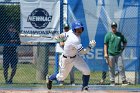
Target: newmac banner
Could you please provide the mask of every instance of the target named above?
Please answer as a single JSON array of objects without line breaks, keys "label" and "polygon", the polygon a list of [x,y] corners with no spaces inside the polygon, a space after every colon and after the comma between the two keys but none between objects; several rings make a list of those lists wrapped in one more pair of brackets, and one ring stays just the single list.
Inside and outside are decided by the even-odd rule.
[{"label": "newmac banner", "polygon": [[139,24],[140,24],[139,20],[140,12],[140,0],[73,0],[73,2],[70,1],[72,0],[68,0],[68,15],[69,23],[70,23],[75,20],[81,20],[84,26],[84,31],[82,35],[82,42],[84,46],[84,47],[88,46],[90,40],[95,39],[96,41],[96,47],[89,52],[88,54],[83,56],[83,57],[89,65],[90,69],[94,71],[97,70],[101,71],[102,70],[108,70],[108,68],[104,58],[103,48],[104,42],[104,37],[107,32],[111,31],[110,25],[112,21],[116,21],[118,25],[118,31],[124,34],[128,42],[127,47],[124,51],[123,53],[123,57],[126,70],[129,71],[138,71],[140,66],[139,65],[140,61],[139,57],[140,59],[140,28]]},{"label": "newmac banner", "polygon": [[60,21],[59,23],[60,15],[60,1],[58,0],[30,0],[20,0],[21,16],[21,32],[20,36],[21,38],[21,42],[53,42],[52,37],[55,35],[59,33],[60,29]]}]

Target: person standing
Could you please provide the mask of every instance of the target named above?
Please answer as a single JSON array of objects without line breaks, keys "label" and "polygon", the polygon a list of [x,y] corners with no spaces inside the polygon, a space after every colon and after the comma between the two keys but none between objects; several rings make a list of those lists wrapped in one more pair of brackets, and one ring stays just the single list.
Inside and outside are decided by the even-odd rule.
[{"label": "person standing", "polygon": [[[68,33],[67,32],[71,31],[70,28],[70,27],[66,22],[63,26],[64,28],[64,32],[60,34],[67,35],[64,37],[67,37],[57,43],[56,46],[56,52],[58,52],[59,58],[59,63],[61,63],[60,60],[61,62],[60,58],[61,60],[61,56],[63,52],[63,47],[64,49],[65,42],[68,36]],[[72,68],[72,70],[70,72],[70,83],[73,87],[75,85],[74,72],[74,68]],[[63,85],[64,81],[60,81],[60,85]]]},{"label": "person standing", "polygon": [[[95,46],[96,42],[93,40],[92,39],[89,43],[89,46],[88,47],[84,49],[81,43],[81,39],[80,37],[82,33],[84,30],[83,24],[79,21],[76,21],[72,23],[72,32],[69,32],[69,37],[68,35],[66,42],[65,40],[64,50],[61,58],[60,69],[58,74],[52,74],[48,79],[47,88],[50,89],[52,88],[52,84],[53,80],[64,81],[67,77],[73,66],[77,68],[78,70],[82,72],[83,76],[82,74],[82,80],[83,82],[82,87],[82,91],[88,91],[88,85],[90,77],[90,70],[87,64],[86,63],[79,54],[86,54]],[[61,35],[61,37],[66,37],[63,35]]]},{"label": "person standing", "polygon": [[109,66],[109,70],[111,85],[115,85],[115,65],[119,66],[118,67],[119,73],[121,77],[122,83],[123,84],[128,84],[127,80],[126,79],[124,65],[122,55],[122,53],[125,48],[127,44],[127,41],[123,34],[117,31],[117,24],[116,22],[112,22],[111,25],[112,32],[108,32],[105,36],[104,41],[104,57],[105,57],[107,62]]},{"label": "person standing", "polygon": [[[13,77],[15,76],[16,72],[17,65],[18,61],[17,53],[16,49],[17,51],[17,46],[20,45],[20,40],[19,35],[17,31],[14,27],[13,25],[10,25],[7,30],[8,30],[5,34],[5,35],[4,39],[6,43],[5,43],[3,51],[3,66],[4,70],[3,72],[5,80],[5,83],[8,84],[12,84],[13,82]],[[12,70],[9,78],[8,77],[8,69],[10,65]]]}]

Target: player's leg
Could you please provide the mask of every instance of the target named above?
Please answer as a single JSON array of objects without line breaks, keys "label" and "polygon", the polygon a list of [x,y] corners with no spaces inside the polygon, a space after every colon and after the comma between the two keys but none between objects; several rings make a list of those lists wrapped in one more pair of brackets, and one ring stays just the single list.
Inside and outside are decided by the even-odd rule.
[{"label": "player's leg", "polygon": [[69,74],[72,69],[73,65],[73,61],[72,63],[73,59],[63,58],[62,56],[62,59],[59,65],[60,65],[60,69],[59,72],[56,77],[58,81],[64,81]]},{"label": "player's leg", "polygon": [[82,72],[83,76],[82,77],[83,84],[82,85],[82,90],[88,90],[88,85],[90,77],[90,70],[88,66],[84,60],[79,56],[77,56],[75,62],[74,60],[74,65],[78,70]]},{"label": "player's leg", "polygon": [[73,67],[70,72],[70,84],[74,86],[75,84],[74,71],[74,67]]},{"label": "player's leg", "polygon": [[114,56],[109,56],[109,60],[112,64],[112,66],[109,66],[109,73],[110,77],[111,85],[115,85],[115,61],[116,63],[115,58]]},{"label": "player's leg", "polygon": [[5,63],[4,61],[3,68],[4,69],[3,72],[5,80],[5,83],[8,84],[8,72],[9,64],[5,64]]},{"label": "player's leg", "polygon": [[11,65],[11,69],[12,69],[10,77],[8,83],[11,84],[13,83],[13,77],[15,76],[17,68],[18,58],[16,50],[16,47],[11,47],[14,48],[10,50],[12,50],[11,53],[11,63],[10,61]]},{"label": "player's leg", "polygon": [[120,76],[121,76],[122,84],[129,84],[126,79],[125,72],[124,63],[123,62],[122,55],[120,54],[118,55],[117,56],[117,63]]},{"label": "player's leg", "polygon": [[[50,81],[50,82],[54,80],[58,81],[56,77],[57,73],[58,74],[61,67],[60,67],[62,63],[61,61],[62,55],[62,53],[58,53],[58,60],[59,58],[58,63],[59,67],[56,72],[48,77]],[[63,85],[63,82],[65,81],[59,81],[60,85]],[[51,83],[50,84],[51,86]]]},{"label": "player's leg", "polygon": [[[63,55],[62,55],[62,53],[59,53],[59,67],[61,63],[61,59]],[[64,85],[64,81],[59,81],[59,84],[60,86]],[[59,69],[58,69],[58,72],[59,72]],[[60,67],[59,68],[60,68]]]},{"label": "player's leg", "polygon": [[53,74],[48,78],[48,82],[47,85],[48,89],[51,89],[52,87],[52,82],[53,80],[64,81],[66,77],[67,77],[73,66],[73,63],[70,58],[69,61],[67,58],[63,58],[62,56],[61,60],[62,59],[60,63],[59,64],[60,66],[58,75],[57,73]]},{"label": "player's leg", "polygon": [[121,55],[117,55],[117,62],[118,68],[122,81],[126,80],[125,72],[124,68],[124,64],[122,58],[122,56]]},{"label": "player's leg", "polygon": [[3,52],[3,70],[4,68],[3,72],[5,80],[5,83],[8,84],[8,70],[10,61],[9,56],[9,52],[8,47],[4,47]]}]

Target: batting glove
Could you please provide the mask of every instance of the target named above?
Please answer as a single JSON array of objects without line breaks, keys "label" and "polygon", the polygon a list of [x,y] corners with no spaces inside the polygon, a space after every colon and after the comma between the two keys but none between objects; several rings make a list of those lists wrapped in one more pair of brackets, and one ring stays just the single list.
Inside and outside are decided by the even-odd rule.
[{"label": "batting glove", "polygon": [[94,48],[96,45],[96,41],[95,40],[91,40],[89,43],[89,48]]},{"label": "batting glove", "polygon": [[64,42],[64,37],[61,35],[57,36],[53,38],[58,42]]}]

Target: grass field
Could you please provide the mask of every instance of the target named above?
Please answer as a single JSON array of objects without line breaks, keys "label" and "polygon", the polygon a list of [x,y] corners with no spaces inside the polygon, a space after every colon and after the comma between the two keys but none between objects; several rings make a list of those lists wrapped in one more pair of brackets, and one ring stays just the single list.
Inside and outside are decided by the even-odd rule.
[{"label": "grass field", "polygon": [[[15,84],[9,85],[5,84],[5,82],[3,76],[3,71],[2,64],[0,64],[0,86],[1,86],[0,88],[11,87],[15,87],[19,88],[18,87],[22,88],[27,87],[46,87],[46,80],[36,80],[36,66],[33,64],[18,64],[17,68],[17,72],[14,78],[13,83]],[[98,85],[100,80],[101,80],[101,72],[93,72],[92,71],[90,80],[89,85]],[[75,82],[77,85],[81,85],[82,83],[82,79],[81,81],[82,74],[80,72],[76,70],[75,73]],[[53,65],[49,65],[49,68],[48,73],[51,74],[54,72]],[[128,87],[133,88],[139,88],[140,86],[140,85],[130,85],[126,87],[130,88]],[[69,75],[68,77],[65,81],[65,85],[68,85],[69,83]],[[107,85],[109,84],[109,77],[108,75],[105,83],[105,85]],[[54,84],[57,88],[57,83],[55,82],[54,83]],[[10,69],[9,72],[11,71]],[[120,87],[119,85],[118,87]]]},{"label": "grass field", "polygon": [[[21,83],[42,83],[46,81],[37,81],[36,78],[36,65],[32,64],[18,64],[17,68],[17,72],[14,79],[14,82]],[[99,72],[95,72],[91,73],[91,78],[92,82],[90,83],[96,83],[96,81],[98,81],[101,76]],[[81,82],[79,82],[81,79],[81,74],[80,72],[76,70],[75,73],[75,78],[78,84],[79,83]],[[1,78],[0,78],[0,82],[3,83],[4,83],[3,72],[2,64],[0,64],[0,77],[3,77]],[[49,65],[48,73],[51,74],[54,72],[53,65]],[[69,75],[68,78],[67,77],[66,82],[69,80]],[[9,69],[9,74],[11,70],[12,69]]]},{"label": "grass field", "polygon": [[[13,82],[17,84],[18,83],[20,83],[20,85],[28,84],[29,86],[33,84],[33,85],[38,84],[38,85],[43,84],[47,83],[46,82],[46,80],[36,80],[36,65],[32,64],[18,64],[17,68],[17,72],[14,78]],[[92,74],[91,72],[90,84],[95,84],[99,82],[100,81],[101,73],[97,72],[93,72]],[[81,84],[81,78],[82,76],[80,72],[76,70],[75,73],[75,83],[77,84]],[[1,76],[0,80],[0,84],[4,84],[5,83],[3,75],[3,68],[1,63],[0,65],[0,78]],[[49,65],[48,73],[51,74],[54,72],[53,65]],[[69,83],[69,75],[68,77],[65,81],[66,84]],[[11,69],[9,69],[9,74],[11,71]]]}]

